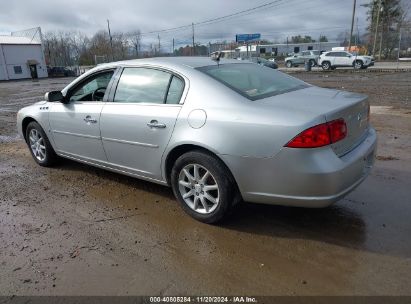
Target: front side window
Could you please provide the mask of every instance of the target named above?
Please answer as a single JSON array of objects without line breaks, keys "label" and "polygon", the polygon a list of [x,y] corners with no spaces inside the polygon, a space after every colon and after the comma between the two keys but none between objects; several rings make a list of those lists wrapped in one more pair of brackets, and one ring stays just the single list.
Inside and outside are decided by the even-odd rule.
[{"label": "front side window", "polygon": [[95,76],[93,76],[78,86],[71,92],[70,97],[70,101],[102,101],[109,83],[113,75],[114,71],[109,71],[100,73]]},{"label": "front side window", "polygon": [[208,75],[218,81],[247,98],[251,100],[256,100],[284,93],[308,87],[309,85],[297,79],[272,69],[253,64],[235,64],[225,64],[208,66],[197,68],[200,71]]}]

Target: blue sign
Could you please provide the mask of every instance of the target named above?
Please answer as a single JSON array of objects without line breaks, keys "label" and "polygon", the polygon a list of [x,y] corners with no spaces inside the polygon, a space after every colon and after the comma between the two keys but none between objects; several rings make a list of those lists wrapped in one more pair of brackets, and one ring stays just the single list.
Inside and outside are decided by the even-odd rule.
[{"label": "blue sign", "polygon": [[237,34],[236,37],[236,42],[245,42],[255,40],[257,40],[261,38],[261,34],[257,33],[255,34]]}]

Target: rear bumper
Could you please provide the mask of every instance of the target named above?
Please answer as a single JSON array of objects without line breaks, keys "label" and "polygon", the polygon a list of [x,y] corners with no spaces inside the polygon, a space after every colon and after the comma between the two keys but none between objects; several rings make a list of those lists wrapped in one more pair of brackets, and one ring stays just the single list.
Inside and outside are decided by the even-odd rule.
[{"label": "rear bumper", "polygon": [[325,207],[339,200],[357,187],[369,174],[374,162],[376,150],[377,137],[374,129],[370,128],[366,137],[357,147],[342,157],[338,157],[330,147],[311,149],[298,149],[284,148],[273,158],[260,159],[243,157],[221,156],[231,170],[236,180],[244,200],[249,202],[304,207]]}]

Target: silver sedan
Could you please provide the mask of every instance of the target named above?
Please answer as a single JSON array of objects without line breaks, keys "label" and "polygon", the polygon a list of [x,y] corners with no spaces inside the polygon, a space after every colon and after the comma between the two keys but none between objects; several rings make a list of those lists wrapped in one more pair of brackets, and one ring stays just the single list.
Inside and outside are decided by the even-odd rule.
[{"label": "silver sedan", "polygon": [[369,123],[369,101],[365,95],[315,87],[273,69],[249,63],[233,60],[213,61],[209,58],[178,57],[135,60],[100,65],[76,79],[63,90],[46,93],[45,100],[20,110],[17,116],[18,131],[26,141],[34,159],[40,166],[51,166],[61,158],[67,158],[123,174],[170,186],[184,210],[197,220],[212,223],[222,220],[239,201],[306,207],[325,207],[345,196],[363,181],[369,173],[374,161],[377,135]]}]

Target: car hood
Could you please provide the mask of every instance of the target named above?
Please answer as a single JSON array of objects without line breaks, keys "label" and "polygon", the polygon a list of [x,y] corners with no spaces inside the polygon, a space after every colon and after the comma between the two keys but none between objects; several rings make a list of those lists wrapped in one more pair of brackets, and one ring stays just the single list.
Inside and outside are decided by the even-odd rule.
[{"label": "car hood", "polygon": [[371,56],[356,56],[359,57],[371,60],[374,58]]}]

